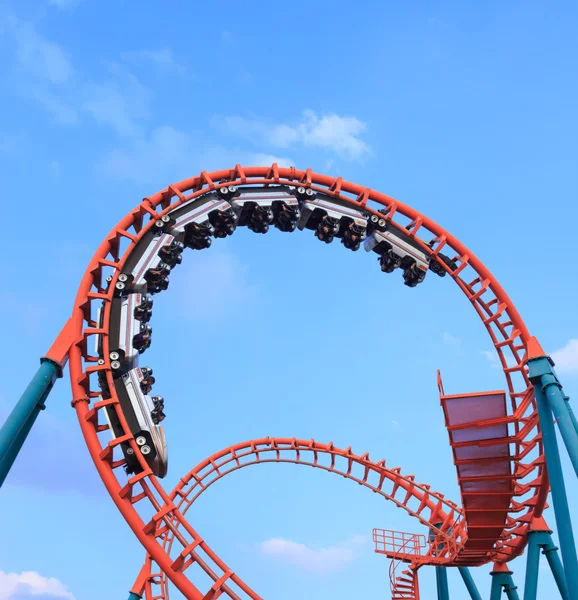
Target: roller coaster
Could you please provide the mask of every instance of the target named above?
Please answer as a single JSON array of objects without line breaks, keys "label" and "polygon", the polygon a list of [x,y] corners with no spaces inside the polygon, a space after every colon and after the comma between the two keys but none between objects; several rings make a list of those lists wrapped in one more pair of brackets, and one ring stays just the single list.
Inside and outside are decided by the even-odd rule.
[{"label": "roller coaster", "polygon": [[[274,164],[269,167],[240,167],[207,173],[171,185],[143,201],[118,222],[97,249],[81,281],[71,316],[42,360],[40,368],[0,431],[0,486],[4,481],[52,388],[68,363],[73,407],[92,460],[111,498],[145,550],[143,565],[129,593],[129,599],[168,600],[170,582],[189,600],[260,599],[259,595],[216,555],[185,517],[190,506],[215,482],[238,469],[267,463],[291,463],[336,473],[365,487],[406,511],[426,528],[422,534],[378,529],[373,530],[374,551],[391,559],[389,573],[392,600],[420,600],[418,571],[425,566],[435,567],[438,600],[449,600],[447,569],[458,568],[471,600],[482,600],[469,568],[491,563],[491,600],[498,600],[504,592],[510,600],[520,599],[510,566],[515,558],[527,553],[523,600],[537,600],[539,549],[547,556],[561,599],[578,600],[578,563],[556,432],[557,426],[573,467],[578,476],[578,424],[551,360],[528,330],[506,292],[477,257],[449,232],[412,208],[382,193],[336,178]],[[170,493],[160,484],[168,469],[168,445],[161,423],[165,417],[163,396],[151,395],[155,381],[152,368],[138,363],[152,341],[153,296],[168,289],[171,271],[181,263],[185,248],[199,252],[243,226],[262,235],[272,226],[281,231],[310,230],[324,244],[338,240],[350,251],[364,250],[377,258],[381,272],[400,273],[407,287],[427,286],[428,277],[437,276],[452,280],[471,303],[489,335],[504,375],[507,389],[447,394],[438,370],[438,390],[461,493],[459,505],[397,468],[327,443],[293,438],[265,438],[243,442],[221,450],[190,470]],[[544,516],[550,491],[560,546],[559,554]],[[211,584],[203,589],[189,575],[195,566],[203,570]]]}]

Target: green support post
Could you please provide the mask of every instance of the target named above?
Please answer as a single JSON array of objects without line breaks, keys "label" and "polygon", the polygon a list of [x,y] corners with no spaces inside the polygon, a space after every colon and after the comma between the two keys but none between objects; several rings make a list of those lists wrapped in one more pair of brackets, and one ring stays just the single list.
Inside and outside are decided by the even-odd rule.
[{"label": "green support post", "polygon": [[449,600],[449,591],[447,575],[447,571],[445,567],[440,566],[436,566],[436,577],[438,593],[438,600]]},{"label": "green support post", "polygon": [[527,557],[527,561],[524,590],[524,600],[537,600],[538,573],[540,554],[539,536],[540,532],[530,531],[528,534]]},{"label": "green support post", "polygon": [[133,592],[131,592],[130,591],[128,600],[141,600],[142,598],[143,597]]},{"label": "green support post", "polygon": [[573,414],[569,412],[569,402],[562,390],[562,387],[553,372],[542,375],[541,380],[541,384],[550,408],[554,415],[560,432],[577,477],[578,477],[578,434],[575,427],[575,420],[572,419]]},{"label": "green support post", "polygon": [[564,394],[564,398],[566,405],[567,410],[576,433],[577,436],[578,434],[578,421],[571,407],[570,402],[570,397]]},{"label": "green support post", "polygon": [[52,359],[42,358],[40,367],[0,430],[0,487],[2,486],[40,411],[45,408],[44,403],[52,388],[57,378],[62,377],[62,367]]},{"label": "green support post", "polygon": [[502,593],[502,589],[504,590],[509,600],[519,600],[519,596],[517,592],[517,588],[514,584],[512,577],[512,572],[508,570],[505,565],[495,565],[495,570],[491,571],[492,581],[490,600],[500,600]]},{"label": "green support post", "polygon": [[517,588],[514,584],[512,579],[510,575],[510,582],[504,586],[504,589],[508,598],[508,600],[519,600],[519,596],[517,592]]},{"label": "green support post", "polygon": [[492,572],[492,582],[491,589],[490,600],[501,600],[502,592],[502,586],[499,579],[496,578]]},{"label": "green support post", "polygon": [[[551,409],[542,383],[548,380],[548,375],[552,375],[551,361],[548,357],[542,356],[537,358],[528,359],[529,376],[534,388],[544,449],[544,453],[550,481],[553,504],[563,562],[565,579],[570,600],[578,600],[578,561],[565,485]],[[548,384],[547,390],[560,390],[557,386]]]},{"label": "green support post", "polygon": [[546,557],[561,596],[563,600],[570,600],[570,596],[569,596],[562,562],[558,553],[558,549],[554,544],[550,534],[548,532],[547,537],[547,542],[543,548],[543,553]]},{"label": "green support post", "polygon": [[472,600],[482,600],[479,592],[472,577],[471,573],[467,567],[457,567],[460,573]]}]

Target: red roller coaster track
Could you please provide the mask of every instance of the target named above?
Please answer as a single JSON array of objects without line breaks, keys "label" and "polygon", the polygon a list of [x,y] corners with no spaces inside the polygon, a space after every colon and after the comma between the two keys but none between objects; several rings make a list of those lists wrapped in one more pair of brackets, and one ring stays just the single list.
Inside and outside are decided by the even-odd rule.
[{"label": "red roller coaster track", "polygon": [[[119,273],[134,247],[157,219],[190,199],[225,185],[302,185],[337,198],[370,214],[385,207],[387,221],[394,227],[409,234],[426,254],[435,256],[444,248],[455,253],[456,269],[442,265],[471,303],[484,324],[499,357],[507,384],[510,408],[504,422],[513,429],[504,442],[514,446],[514,472],[507,520],[489,552],[476,563],[491,561],[506,562],[523,552],[529,524],[542,514],[549,488],[532,385],[528,379],[526,364],[531,337],[519,314],[503,289],[479,259],[453,236],[428,218],[389,196],[342,180],[292,168],[280,168],[275,164],[270,167],[241,167],[202,174],[172,185],[144,200],[115,226],[96,251],[80,284],[72,317],[47,356],[61,363],[73,339],[69,354],[73,403],[90,454],[109,493],[123,516],[152,559],[182,593],[189,599],[213,598],[222,593],[223,586],[235,586],[250,598],[257,597],[213,552],[186,520],[183,514],[155,477],[139,452],[115,394],[109,360],[99,365],[99,357],[90,354],[88,342],[93,335],[103,335],[104,356],[109,356],[108,331],[112,295]],[[184,564],[194,562],[206,571],[211,560],[223,574],[214,573],[212,588],[203,594],[184,574]],[[124,482],[121,466],[125,460],[116,458],[122,442],[129,442],[144,470]],[[125,434],[107,443],[102,442],[98,434],[109,428],[101,414],[106,405],[117,413]],[[173,561],[157,538],[157,531],[170,530],[181,547],[181,560]],[[105,374],[113,397],[103,401],[94,401],[101,395],[94,378],[99,371]],[[104,321],[101,328],[95,320],[95,303],[104,303]],[[105,285],[105,275],[108,271],[112,276],[111,286]],[[428,237],[434,239],[430,246],[424,242]],[[145,224],[145,217],[152,219]]]},{"label": "red roller coaster track", "polygon": [[[169,496],[184,516],[194,502],[217,481],[227,475],[248,466],[276,463],[287,463],[312,467],[339,475],[357,483],[382,496],[417,519],[435,534],[435,540],[426,553],[415,556],[415,565],[449,565],[462,547],[466,533],[463,513],[456,504],[446,499],[426,485],[416,483],[413,475],[403,475],[398,467],[388,468],[385,461],[372,462],[367,453],[361,456],[353,453],[351,448],[343,449],[311,440],[267,438],[240,443],[218,452],[199,464],[181,479]],[[169,599],[166,574],[154,572],[152,559],[148,554],[133,590],[134,594],[145,595],[147,600]],[[166,552],[170,555],[175,538],[174,530],[161,527],[154,533]],[[194,562],[181,554],[175,560],[183,561],[183,571]],[[231,590],[223,586],[223,593],[235,598]],[[416,509],[412,510],[409,505],[413,501],[417,501]],[[153,592],[152,585],[161,587],[159,592]]]}]

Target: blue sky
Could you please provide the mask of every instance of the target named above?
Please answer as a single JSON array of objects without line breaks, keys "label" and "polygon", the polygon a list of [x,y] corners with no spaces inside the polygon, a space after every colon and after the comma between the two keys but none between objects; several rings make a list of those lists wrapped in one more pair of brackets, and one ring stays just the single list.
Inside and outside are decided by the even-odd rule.
[{"label": "blue sky", "polygon": [[[277,161],[349,179],[390,194],[423,212],[457,236],[482,259],[507,290],[530,329],[554,356],[568,395],[578,395],[578,330],[575,246],[578,212],[576,78],[578,8],[574,2],[394,3],[294,2],[290,5],[219,3],[219,10],[176,0],[168,11],[156,3],[63,0],[8,2],[0,8],[0,63],[3,80],[0,96],[0,166],[6,210],[5,247],[11,249],[0,294],[4,344],[0,348],[0,414],[7,415],[70,312],[77,285],[93,251],[113,225],[145,196],[201,171]],[[158,380],[154,391],[165,396],[170,459],[167,489],[207,455],[236,442],[265,435],[313,438],[386,460],[457,501],[459,495],[436,388],[435,371],[441,368],[447,393],[503,389],[505,382],[492,360],[490,341],[470,305],[449,280],[430,277],[414,290],[403,286],[400,275],[382,275],[374,257],[319,243],[310,233],[257,235],[242,230],[203,253],[190,253],[171,277],[171,289],[155,299],[153,345],[145,355]],[[360,487],[329,474],[294,466],[260,466],[229,476],[206,493],[189,513],[195,527],[246,582],[268,599],[388,597],[387,560],[371,551],[372,527],[420,532],[419,524]],[[0,545],[0,600],[29,598],[90,600],[125,597],[145,556],[100,483],[82,441],[65,380],[59,382],[0,495],[4,543]],[[436,588],[432,569],[421,571],[423,597]],[[485,596],[489,593],[487,567],[474,574]],[[552,593],[551,576],[542,570],[540,594]],[[524,558],[514,563],[515,580],[523,586]],[[449,579],[457,598],[465,593],[453,571]],[[283,552],[269,553],[271,539],[284,539]],[[569,475],[567,486],[575,507],[578,487]]]}]

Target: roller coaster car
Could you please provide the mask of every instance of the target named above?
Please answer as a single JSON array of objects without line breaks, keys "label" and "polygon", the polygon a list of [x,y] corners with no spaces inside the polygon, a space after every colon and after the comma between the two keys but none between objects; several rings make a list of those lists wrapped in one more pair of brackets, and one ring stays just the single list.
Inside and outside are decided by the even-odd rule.
[{"label": "roller coaster car", "polygon": [[171,269],[182,262],[182,253],[184,249],[184,243],[176,240],[174,240],[168,244],[167,244],[160,249],[158,253],[162,261],[168,265]]},{"label": "roller coaster car", "polygon": [[[152,369],[136,368],[131,370],[120,378],[115,380],[115,389],[123,414],[141,452],[152,471],[157,477],[162,478],[166,475],[168,467],[168,454],[166,441],[162,426],[158,426],[154,421],[160,422],[159,416],[165,401],[159,396],[152,397],[142,392],[143,384],[152,374]],[[128,474],[141,472],[142,469],[130,445],[124,441],[121,446],[126,462],[125,469]],[[106,414],[112,434],[114,438],[122,436],[124,431],[121,426],[114,407],[106,407]]]},{"label": "roller coaster car", "polygon": [[236,215],[232,208],[229,208],[225,210],[212,211],[209,217],[210,222],[214,229],[213,236],[216,238],[224,238],[234,233],[237,223],[236,224],[237,219]]},{"label": "roller coaster car", "polygon": [[289,186],[281,186],[263,187],[252,186],[241,188],[239,195],[231,199],[231,204],[237,218],[237,225],[246,226],[256,233],[266,233],[272,224],[281,231],[290,232],[295,231],[300,214],[299,202]]},{"label": "roller coaster car", "polygon": [[283,232],[292,232],[297,228],[297,224],[301,215],[298,201],[294,197],[290,196],[282,201],[274,202],[272,206],[274,217],[274,224],[276,228]]},{"label": "roller coaster car", "polygon": [[391,273],[397,268],[401,268],[403,272],[404,284],[412,288],[424,280],[430,261],[429,257],[410,236],[393,229],[390,225],[375,227],[369,237],[365,240],[364,245],[366,251],[374,251],[380,255],[379,260],[382,272]]},{"label": "roller coaster car", "polygon": [[169,213],[173,224],[171,230],[175,235],[184,234],[184,247],[200,250],[210,247],[212,241],[210,236],[223,237],[235,230],[234,216],[233,212],[233,227],[231,228],[231,218],[232,209],[231,205],[227,200],[222,198],[223,193],[212,192],[185,202]]},{"label": "roller coaster car", "polygon": [[[172,268],[181,262],[181,255],[184,245],[172,235],[163,231],[158,231],[154,230],[146,234],[129,256],[122,273],[119,274],[116,286],[116,295],[123,295],[134,292],[146,292],[153,294],[168,288],[169,282],[169,274]],[[164,261],[164,256],[169,262]],[[166,223],[160,220],[156,222]]]},{"label": "roller coaster car", "polygon": [[242,226],[246,226],[255,233],[267,233],[269,226],[274,220],[271,196],[267,188],[259,188],[256,190],[251,188],[232,200],[231,204],[237,218],[237,225]]},{"label": "roller coaster car", "polygon": [[164,401],[163,397],[159,396],[150,396],[153,403],[153,409],[151,412],[151,417],[155,425],[157,425],[164,420],[166,416],[163,411],[164,405]]},{"label": "roller coaster car", "polygon": [[455,271],[458,267],[457,263],[446,255],[441,253],[437,253],[437,257],[434,257],[430,260],[429,269],[437,275],[443,278],[446,274],[446,271],[440,263],[442,262],[449,267],[450,271]]},{"label": "roller coaster car", "polygon": [[341,238],[342,242],[346,248],[353,250],[359,249],[361,242],[365,239],[367,230],[367,221],[363,213],[340,200],[315,192],[309,188],[300,187],[295,188],[295,194],[300,202],[301,214],[297,227],[301,230],[307,228],[315,231],[315,236],[326,243],[331,243],[335,237]]},{"label": "roller coaster car", "polygon": [[[109,327],[109,357],[111,361],[111,369],[120,373],[138,366],[137,356],[149,348],[151,343],[152,327],[146,323],[151,318],[151,310],[153,302],[151,297],[140,293],[136,293],[118,298],[113,298],[112,302]],[[104,359],[101,336],[96,340],[96,350],[100,357]],[[98,315],[98,324],[102,326],[103,313],[101,308]]]}]

